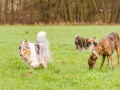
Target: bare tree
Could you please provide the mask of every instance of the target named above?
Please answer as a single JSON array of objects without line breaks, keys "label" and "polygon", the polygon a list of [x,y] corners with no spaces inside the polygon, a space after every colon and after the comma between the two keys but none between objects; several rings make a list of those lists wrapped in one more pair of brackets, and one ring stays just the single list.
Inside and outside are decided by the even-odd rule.
[{"label": "bare tree", "polygon": [[115,1],[117,0],[112,0],[112,5],[111,12],[112,10],[111,14],[110,23],[114,22],[114,11]]},{"label": "bare tree", "polygon": [[102,18],[99,12],[97,5],[95,0],[93,0],[94,5],[99,17],[100,20],[103,24]]},{"label": "bare tree", "polygon": [[7,21],[7,13],[8,9],[7,11],[8,7],[8,0],[5,0],[5,4],[4,17],[4,22],[6,25]]},{"label": "bare tree", "polygon": [[69,22],[72,22],[72,14],[70,6],[70,1],[72,0],[65,0],[66,7],[67,13],[68,18]]},{"label": "bare tree", "polygon": [[14,23],[14,10],[13,3],[14,5],[14,0],[11,0],[11,7],[10,20],[10,24],[13,25]]},{"label": "bare tree", "polygon": [[52,0],[48,0],[49,4],[49,22],[51,25],[52,21]]},{"label": "bare tree", "polygon": [[[11,24],[11,25],[20,23],[21,24],[32,24],[41,22],[42,23],[61,23],[59,22],[65,23],[69,22],[70,23],[82,23],[80,22],[89,23],[91,24],[95,22],[109,23],[107,22],[114,23],[118,23],[120,22],[119,18],[120,10],[120,0],[0,0],[0,24]],[[101,11],[99,9],[103,10],[103,12],[99,12]]]},{"label": "bare tree", "polygon": [[105,0],[102,0],[103,7],[104,19],[104,23],[107,23],[106,16],[106,14],[105,9],[106,11],[105,4]]}]

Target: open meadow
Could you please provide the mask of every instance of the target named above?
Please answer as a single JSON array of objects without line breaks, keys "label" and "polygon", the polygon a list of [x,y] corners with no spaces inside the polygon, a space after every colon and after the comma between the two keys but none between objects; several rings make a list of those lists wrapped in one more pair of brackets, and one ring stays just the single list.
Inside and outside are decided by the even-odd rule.
[{"label": "open meadow", "polygon": [[[108,35],[108,34],[112,32],[117,32],[120,36],[120,26],[0,26],[0,90],[119,90],[120,88],[120,66],[117,65],[117,57],[116,52],[114,52],[115,68],[113,71],[112,69],[107,67],[107,59],[102,69],[100,69],[101,59],[101,57],[98,59],[93,70],[89,70],[88,63],[88,59],[91,53],[91,52],[87,50],[88,51],[81,52],[77,50],[75,46],[74,41],[76,35],[79,35],[86,38],[94,37],[95,35],[97,42]],[[51,55],[53,62],[49,64],[47,69],[43,68],[39,68],[32,70],[29,69],[22,61],[18,53],[18,49],[21,40],[27,40],[31,42],[36,42],[36,36],[39,31],[45,31],[47,34],[47,39],[48,39],[50,43],[50,47]]]}]

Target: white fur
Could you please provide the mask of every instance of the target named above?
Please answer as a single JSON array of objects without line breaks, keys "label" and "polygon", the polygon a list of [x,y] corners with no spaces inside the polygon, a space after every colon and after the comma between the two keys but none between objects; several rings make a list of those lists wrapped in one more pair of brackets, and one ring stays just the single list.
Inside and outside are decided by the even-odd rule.
[{"label": "white fur", "polygon": [[[24,63],[30,67],[28,68],[36,68],[40,66],[41,64],[46,68],[47,68],[47,64],[49,63],[51,59],[50,59],[49,44],[46,38],[46,32],[42,32],[44,31],[40,32],[37,34],[37,44],[39,44],[40,48],[39,52],[41,53],[37,54],[35,47],[36,42],[35,44],[30,42],[28,42],[28,46],[30,50],[30,55],[29,56],[25,56],[23,59]],[[24,41],[21,43],[24,44]]]},{"label": "white fur", "polygon": [[79,35],[74,36],[77,37]]},{"label": "white fur", "polygon": [[[39,61],[38,63],[37,56],[35,51],[35,47],[33,43],[29,42],[28,43],[30,50],[30,55],[28,56],[26,55],[23,57],[27,59],[23,59],[24,63],[28,66],[30,67],[28,68],[35,68],[39,66]],[[24,44],[24,41],[22,41],[22,44]],[[22,52],[21,53],[22,55]]]},{"label": "white fur", "polygon": [[39,42],[40,38],[45,38],[46,36],[46,32],[41,31],[41,33],[40,31],[37,35],[37,39]]},{"label": "white fur", "polygon": [[47,39],[46,38],[46,32],[41,31],[41,32],[38,33],[37,36],[38,43],[40,47],[39,53],[40,54],[36,56],[39,58],[39,59],[41,63],[44,67],[47,67],[47,65],[45,65],[45,60],[48,64],[51,60],[49,48],[49,43]]}]

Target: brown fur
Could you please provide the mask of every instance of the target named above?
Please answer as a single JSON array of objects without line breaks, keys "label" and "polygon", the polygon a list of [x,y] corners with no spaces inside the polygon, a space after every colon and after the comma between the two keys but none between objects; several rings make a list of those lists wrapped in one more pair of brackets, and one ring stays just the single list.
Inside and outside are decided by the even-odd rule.
[{"label": "brown fur", "polygon": [[[103,65],[105,60],[106,56],[108,57],[108,66],[110,66],[109,60],[111,60],[112,68],[113,70],[114,68],[114,64],[113,53],[115,49],[117,53],[118,63],[119,65],[120,61],[119,63],[120,51],[120,39],[118,33],[114,32],[110,33],[106,38],[101,39],[97,46],[97,47],[94,48],[94,50],[100,55],[98,56],[102,55],[102,60],[100,68],[102,68]],[[98,58],[93,52],[90,56],[89,61],[88,59],[89,69],[92,69],[94,66],[96,62],[96,61]]]}]

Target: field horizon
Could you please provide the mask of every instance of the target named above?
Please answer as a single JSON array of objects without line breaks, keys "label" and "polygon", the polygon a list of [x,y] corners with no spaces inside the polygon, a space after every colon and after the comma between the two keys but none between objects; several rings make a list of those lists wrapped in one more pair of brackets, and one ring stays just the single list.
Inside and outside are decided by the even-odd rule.
[{"label": "field horizon", "polygon": [[[0,44],[0,90],[89,90],[119,90],[120,88],[120,66],[117,65],[117,56],[115,51],[114,54],[115,69],[113,71],[112,69],[107,67],[107,58],[104,65],[102,69],[100,69],[101,60],[101,56],[97,61],[96,64],[93,70],[89,70],[88,63],[88,59],[91,54],[92,53],[88,50],[82,52],[77,50],[75,46],[74,41],[76,35],[79,35],[86,38],[95,37],[96,37],[96,41],[99,42],[102,38],[106,37],[109,33],[113,32],[117,32],[120,36],[120,26],[0,26],[0,39],[1,37]],[[50,48],[52,60],[53,62],[49,64],[47,69],[43,68],[37,68],[33,70],[29,69],[22,61],[22,60],[19,56],[18,52],[18,48],[21,40],[26,40],[30,42],[37,42],[36,37],[36,36],[39,31],[45,31],[47,34],[47,38],[50,43]]]}]

